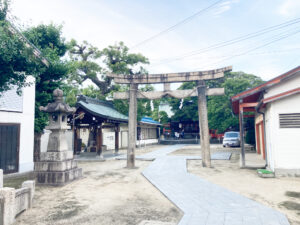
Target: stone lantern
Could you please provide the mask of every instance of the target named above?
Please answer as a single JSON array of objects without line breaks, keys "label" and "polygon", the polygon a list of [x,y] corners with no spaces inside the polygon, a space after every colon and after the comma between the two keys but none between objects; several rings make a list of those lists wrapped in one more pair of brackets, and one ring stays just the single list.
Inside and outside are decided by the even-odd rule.
[{"label": "stone lantern", "polygon": [[47,152],[42,152],[40,156],[40,161],[35,163],[35,171],[37,178],[37,182],[41,184],[56,185],[63,185],[82,176],[82,169],[77,167],[77,163],[74,159],[73,154],[73,150],[68,148],[68,143],[66,137],[66,131],[69,127],[67,124],[67,115],[74,113],[76,109],[71,107],[63,101],[63,90],[57,89],[53,91],[53,95],[55,102],[49,104],[45,107],[40,107],[40,110],[49,113],[49,125],[45,128],[50,130],[49,140],[47,148]]}]

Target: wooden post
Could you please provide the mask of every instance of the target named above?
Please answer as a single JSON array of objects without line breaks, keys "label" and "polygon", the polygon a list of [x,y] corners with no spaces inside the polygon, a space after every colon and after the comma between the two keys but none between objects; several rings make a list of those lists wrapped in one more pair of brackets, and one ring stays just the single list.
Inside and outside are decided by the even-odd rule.
[{"label": "wooden post", "polygon": [[74,141],[73,143],[74,147],[73,152],[74,150],[74,154],[78,154],[78,152],[81,152],[81,148],[80,144],[78,140],[80,139],[80,127],[74,127],[73,136],[74,134]]},{"label": "wooden post", "polygon": [[73,153],[75,156],[77,149],[77,134],[76,129],[74,123],[73,124],[72,130],[73,134]]},{"label": "wooden post", "polygon": [[203,167],[211,167],[210,145],[209,140],[209,130],[208,126],[207,109],[206,92],[206,88],[205,81],[197,81],[198,102],[198,106],[199,124],[200,142],[201,144],[202,162]]},{"label": "wooden post", "polygon": [[[243,107],[239,107],[239,122],[240,132],[241,148],[241,167],[244,168],[245,166],[245,155],[244,138],[244,129],[243,112]],[[240,99],[240,106],[243,102],[242,99],[241,101]]]},{"label": "wooden post", "polygon": [[135,152],[137,131],[137,92],[138,84],[131,83],[130,85],[129,96],[129,112],[128,131],[128,141],[127,160],[127,168],[135,168]]},{"label": "wooden post", "polygon": [[97,134],[96,139],[97,143],[96,147],[97,145],[97,151],[98,155],[100,155],[101,157],[102,153],[102,124],[100,124],[100,126],[95,129],[95,130]]},{"label": "wooden post", "polygon": [[120,129],[119,128],[119,124],[115,124],[115,154],[117,154],[119,150],[119,133]]}]

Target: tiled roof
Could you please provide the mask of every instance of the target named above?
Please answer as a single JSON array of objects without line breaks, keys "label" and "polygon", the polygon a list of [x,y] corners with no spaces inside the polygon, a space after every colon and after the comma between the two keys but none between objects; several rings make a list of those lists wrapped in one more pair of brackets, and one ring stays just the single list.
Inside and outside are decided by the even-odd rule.
[{"label": "tiled roof", "polygon": [[84,96],[80,96],[77,102],[76,107],[81,107],[86,110],[93,115],[105,118],[106,119],[114,120],[122,122],[128,122],[128,117],[119,112],[114,108],[112,103],[105,101],[95,99]]},{"label": "tiled roof", "polygon": [[162,125],[157,121],[156,121],[149,117],[143,117],[140,122],[142,123],[153,124],[158,125]]},{"label": "tiled roof", "polygon": [[23,110],[23,95],[18,95],[16,92],[16,88],[12,88],[12,89],[2,93],[0,97],[0,111],[5,111],[22,112]]}]

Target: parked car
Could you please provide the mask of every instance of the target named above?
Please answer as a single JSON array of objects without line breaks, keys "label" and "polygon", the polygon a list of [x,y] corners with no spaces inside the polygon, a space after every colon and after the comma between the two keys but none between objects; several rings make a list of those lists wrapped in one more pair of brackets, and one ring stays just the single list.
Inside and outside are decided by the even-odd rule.
[{"label": "parked car", "polygon": [[240,134],[241,133],[232,131],[230,132],[225,132],[223,142],[223,147],[240,147]]}]

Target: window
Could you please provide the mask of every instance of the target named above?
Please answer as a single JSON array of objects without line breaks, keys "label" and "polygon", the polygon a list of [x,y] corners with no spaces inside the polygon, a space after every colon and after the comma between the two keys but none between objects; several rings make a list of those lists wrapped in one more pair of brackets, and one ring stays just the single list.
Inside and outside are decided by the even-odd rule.
[{"label": "window", "polygon": [[235,132],[226,132],[225,135],[226,138],[230,138],[239,137],[239,133]]}]

